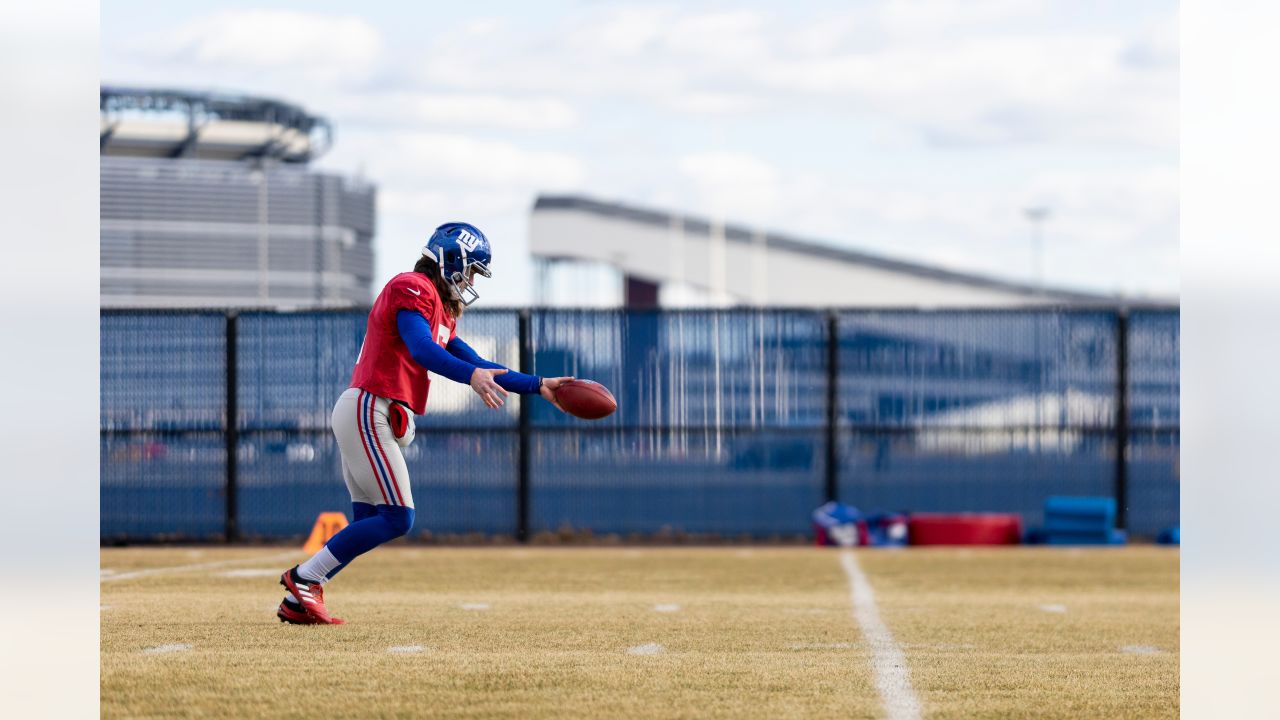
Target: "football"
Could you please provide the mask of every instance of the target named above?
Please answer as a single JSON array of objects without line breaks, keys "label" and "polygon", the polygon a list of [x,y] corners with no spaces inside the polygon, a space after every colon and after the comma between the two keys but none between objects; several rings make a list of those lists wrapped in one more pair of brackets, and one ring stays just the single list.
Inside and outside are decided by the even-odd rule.
[{"label": "football", "polygon": [[606,387],[594,381],[578,379],[568,382],[560,386],[555,392],[556,399],[566,412],[582,419],[594,420],[603,418],[613,413],[617,408],[617,403],[614,397]]}]

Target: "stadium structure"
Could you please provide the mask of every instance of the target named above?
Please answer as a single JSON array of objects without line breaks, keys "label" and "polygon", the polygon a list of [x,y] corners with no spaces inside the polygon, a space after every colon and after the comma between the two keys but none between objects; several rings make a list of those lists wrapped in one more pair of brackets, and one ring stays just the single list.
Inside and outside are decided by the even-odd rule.
[{"label": "stadium structure", "polygon": [[314,170],[308,165],[330,147],[333,134],[330,123],[298,106],[272,99],[204,92],[103,86],[100,90],[100,145],[101,307],[244,307],[285,308],[366,305],[371,299],[376,188],[362,180]]},{"label": "stadium structure", "polygon": [[1023,283],[884,257],[739,225],[571,195],[538,196],[533,208],[530,226],[530,248],[540,268],[538,299],[544,305],[583,305],[584,297],[564,288],[594,284],[597,304],[645,307],[754,305],[880,307],[927,307],[1093,306],[1135,304],[1117,297]]}]

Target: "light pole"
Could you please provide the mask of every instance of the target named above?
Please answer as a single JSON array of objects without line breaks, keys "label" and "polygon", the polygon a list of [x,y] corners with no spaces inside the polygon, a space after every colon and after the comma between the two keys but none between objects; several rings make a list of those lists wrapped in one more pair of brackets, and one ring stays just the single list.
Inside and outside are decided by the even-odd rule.
[{"label": "light pole", "polygon": [[1043,227],[1050,214],[1049,208],[1045,206],[1032,206],[1024,209],[1024,213],[1032,226],[1032,257],[1034,282],[1037,295],[1044,295],[1043,239]]}]

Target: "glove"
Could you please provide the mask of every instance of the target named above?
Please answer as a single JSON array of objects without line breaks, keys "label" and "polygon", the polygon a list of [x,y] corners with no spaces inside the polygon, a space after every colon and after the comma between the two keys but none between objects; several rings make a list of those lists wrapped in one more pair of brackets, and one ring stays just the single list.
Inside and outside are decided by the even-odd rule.
[{"label": "glove", "polygon": [[404,405],[394,401],[389,404],[387,413],[389,424],[398,445],[403,448],[410,445],[415,435],[415,427],[412,414]]}]

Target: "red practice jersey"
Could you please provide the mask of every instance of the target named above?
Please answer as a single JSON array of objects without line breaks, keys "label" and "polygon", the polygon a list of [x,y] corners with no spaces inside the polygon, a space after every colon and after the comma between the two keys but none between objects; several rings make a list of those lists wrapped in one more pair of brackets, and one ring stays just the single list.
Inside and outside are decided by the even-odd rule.
[{"label": "red practice jersey", "polygon": [[425,275],[415,272],[406,272],[397,275],[387,283],[375,301],[368,318],[366,335],[352,375],[351,385],[378,396],[407,403],[415,414],[424,414],[430,386],[429,372],[414,360],[398,330],[397,313],[404,308],[420,313],[429,323],[433,337],[443,348],[456,335],[456,321],[447,312],[433,284]]}]

